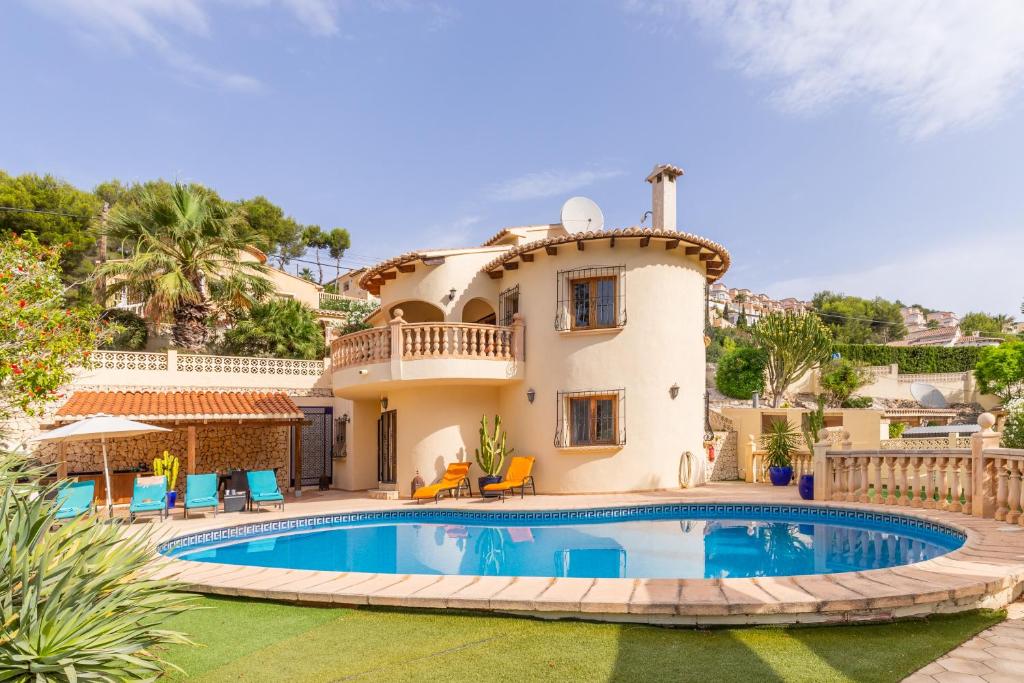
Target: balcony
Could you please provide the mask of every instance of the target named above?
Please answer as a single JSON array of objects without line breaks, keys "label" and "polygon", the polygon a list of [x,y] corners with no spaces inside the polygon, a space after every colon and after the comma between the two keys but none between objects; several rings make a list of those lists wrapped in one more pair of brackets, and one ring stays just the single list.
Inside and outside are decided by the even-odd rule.
[{"label": "balcony", "polygon": [[523,338],[524,327],[521,317],[509,326],[463,323],[406,323],[399,316],[388,325],[343,336],[332,343],[331,358],[334,388],[338,395],[355,398],[367,396],[396,382],[439,383],[500,384],[522,379],[524,367]]}]

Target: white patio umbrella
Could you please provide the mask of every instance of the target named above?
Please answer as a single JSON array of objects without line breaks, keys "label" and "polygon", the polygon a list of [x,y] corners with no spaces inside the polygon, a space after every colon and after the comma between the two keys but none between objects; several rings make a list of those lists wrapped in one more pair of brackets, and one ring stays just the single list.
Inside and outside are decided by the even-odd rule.
[{"label": "white patio umbrella", "polygon": [[154,432],[166,432],[172,430],[105,414],[98,414],[32,437],[29,441],[53,443],[100,439],[103,459],[104,476],[106,485],[106,501],[108,509],[108,516],[112,517],[112,500],[110,474],[106,446],[106,438],[117,438],[134,436]]}]

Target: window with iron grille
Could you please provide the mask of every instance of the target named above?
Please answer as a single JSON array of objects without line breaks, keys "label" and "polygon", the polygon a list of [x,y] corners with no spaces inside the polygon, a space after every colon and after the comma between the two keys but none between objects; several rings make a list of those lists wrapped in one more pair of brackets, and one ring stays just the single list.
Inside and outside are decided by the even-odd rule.
[{"label": "window with iron grille", "polygon": [[625,389],[570,392],[558,392],[557,400],[556,433],[554,443],[555,447],[576,447],[614,445],[624,445],[626,441],[625,416]]},{"label": "window with iron grille", "polygon": [[557,301],[555,326],[558,331],[596,329],[622,327],[626,322],[624,266],[601,266],[559,271],[557,275]]},{"label": "window with iron grille", "polygon": [[500,292],[498,300],[499,310],[499,324],[503,326],[508,326],[512,324],[512,319],[514,314],[519,312],[519,285],[515,285]]}]

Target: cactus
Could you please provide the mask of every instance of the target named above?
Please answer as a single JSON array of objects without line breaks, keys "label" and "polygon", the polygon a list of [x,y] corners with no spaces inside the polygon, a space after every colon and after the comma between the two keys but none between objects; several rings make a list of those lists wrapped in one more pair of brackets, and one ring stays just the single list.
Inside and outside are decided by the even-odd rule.
[{"label": "cactus", "polygon": [[480,437],[480,448],[476,449],[476,461],[486,475],[494,476],[500,473],[506,456],[510,454],[513,449],[506,449],[506,434],[502,432],[500,416],[495,415],[493,436],[489,434],[488,424],[486,414],[481,418]]},{"label": "cactus", "polygon": [[179,471],[179,459],[165,450],[162,455],[154,459],[153,464],[153,468],[154,474],[158,476],[163,475],[166,477],[168,491],[174,490]]},{"label": "cactus", "polygon": [[823,395],[817,396],[817,405],[816,409],[808,412],[806,418],[802,431],[809,452],[814,454],[814,445],[818,439],[818,434],[824,427],[824,415],[825,399]]}]

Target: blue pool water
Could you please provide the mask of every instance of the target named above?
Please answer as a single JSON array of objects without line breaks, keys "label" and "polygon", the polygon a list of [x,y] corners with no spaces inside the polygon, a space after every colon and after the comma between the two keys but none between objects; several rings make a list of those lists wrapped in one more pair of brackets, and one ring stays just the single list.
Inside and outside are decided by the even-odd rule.
[{"label": "blue pool water", "polygon": [[412,511],[354,514],[257,524],[179,539],[161,549],[167,554],[189,560],[268,567],[376,573],[570,577],[711,578],[822,574],[897,566],[925,560],[953,551],[963,543],[962,536],[947,528],[894,515],[806,508],[797,506],[674,505],[592,511],[498,514],[445,511]]}]

